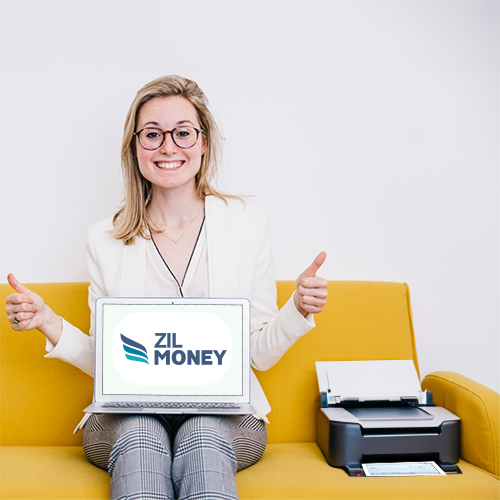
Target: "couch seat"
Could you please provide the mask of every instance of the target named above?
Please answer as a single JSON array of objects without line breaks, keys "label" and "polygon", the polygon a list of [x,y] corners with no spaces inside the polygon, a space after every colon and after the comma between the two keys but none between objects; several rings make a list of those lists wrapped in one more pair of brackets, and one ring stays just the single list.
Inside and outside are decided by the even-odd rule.
[{"label": "couch seat", "polygon": [[[315,443],[292,443],[288,444],[270,444],[259,463],[237,474],[237,483],[241,500],[347,499],[461,499],[500,499],[499,480],[463,461],[458,462],[463,474],[434,477],[377,478],[350,478],[344,471],[330,467]],[[0,499],[85,499],[109,499],[109,478],[107,473],[93,466],[87,461],[82,446],[2,446],[0,450]]]}]

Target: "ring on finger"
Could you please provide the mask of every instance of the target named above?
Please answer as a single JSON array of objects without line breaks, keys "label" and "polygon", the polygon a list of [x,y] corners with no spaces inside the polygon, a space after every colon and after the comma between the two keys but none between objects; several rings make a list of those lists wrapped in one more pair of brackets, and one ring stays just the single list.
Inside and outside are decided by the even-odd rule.
[{"label": "ring on finger", "polygon": [[17,313],[15,311],[14,316],[14,323],[16,326],[19,322],[17,317]]}]

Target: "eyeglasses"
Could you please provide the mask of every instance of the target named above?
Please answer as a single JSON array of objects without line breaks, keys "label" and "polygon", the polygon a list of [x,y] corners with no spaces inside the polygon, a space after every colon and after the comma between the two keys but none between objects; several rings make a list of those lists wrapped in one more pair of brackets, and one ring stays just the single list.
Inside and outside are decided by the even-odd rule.
[{"label": "eyeglasses", "polygon": [[145,128],[133,134],[138,137],[139,142],[144,149],[149,150],[155,150],[161,147],[165,140],[166,134],[170,134],[175,145],[182,149],[188,149],[194,146],[198,140],[199,134],[204,131],[193,127],[178,127],[169,131],[167,130],[164,131],[156,128]]}]

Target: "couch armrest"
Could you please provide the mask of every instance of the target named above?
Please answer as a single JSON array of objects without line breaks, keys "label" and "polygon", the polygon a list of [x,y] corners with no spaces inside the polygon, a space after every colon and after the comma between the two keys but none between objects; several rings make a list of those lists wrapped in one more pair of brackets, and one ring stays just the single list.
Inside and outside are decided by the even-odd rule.
[{"label": "couch armrest", "polygon": [[499,460],[499,427],[500,397],[498,393],[462,375],[452,372],[441,371],[431,373],[425,377],[422,383],[422,389],[433,392],[434,403],[445,408],[461,418],[461,458],[499,478],[500,471]]}]

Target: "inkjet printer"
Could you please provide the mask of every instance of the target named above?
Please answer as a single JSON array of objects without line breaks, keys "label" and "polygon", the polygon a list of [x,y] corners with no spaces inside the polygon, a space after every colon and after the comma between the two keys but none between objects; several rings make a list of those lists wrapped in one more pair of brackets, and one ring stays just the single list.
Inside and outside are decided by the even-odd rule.
[{"label": "inkjet printer", "polygon": [[412,360],[390,360],[386,361],[346,361],[316,362],[321,404],[317,416],[316,442],[331,466],[343,468],[350,476],[365,476],[361,463],[434,461],[448,474],[461,472],[455,464],[459,461],[460,443],[460,419],[445,409],[434,405],[432,401],[432,393],[422,391],[416,370]]}]

